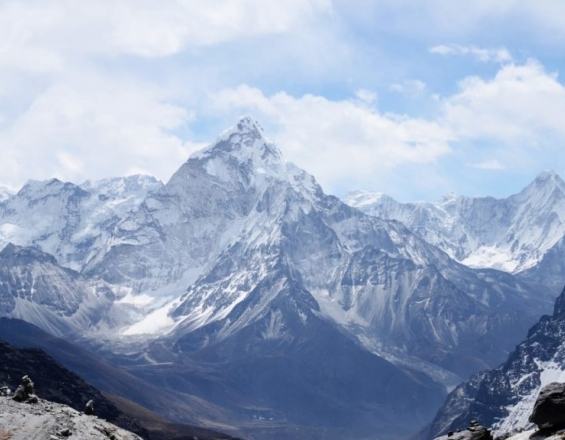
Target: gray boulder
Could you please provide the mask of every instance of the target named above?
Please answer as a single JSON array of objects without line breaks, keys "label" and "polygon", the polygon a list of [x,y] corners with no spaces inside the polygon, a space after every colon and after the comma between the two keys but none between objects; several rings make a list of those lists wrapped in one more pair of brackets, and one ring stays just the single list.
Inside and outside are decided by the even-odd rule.
[{"label": "gray boulder", "polygon": [[11,389],[7,386],[1,386],[0,389],[0,396],[5,397],[7,397],[11,395]]},{"label": "gray boulder", "polygon": [[529,421],[537,425],[540,430],[557,430],[565,427],[565,383],[554,383],[549,384],[542,389],[539,394]]}]

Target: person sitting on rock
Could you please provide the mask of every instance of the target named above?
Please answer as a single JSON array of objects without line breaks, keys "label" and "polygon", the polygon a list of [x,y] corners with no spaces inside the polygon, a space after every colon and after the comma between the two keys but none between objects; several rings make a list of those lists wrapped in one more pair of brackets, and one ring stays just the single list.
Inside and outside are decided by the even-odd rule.
[{"label": "person sitting on rock", "polygon": [[94,415],[94,401],[92,400],[90,400],[86,403],[84,413],[87,415]]}]

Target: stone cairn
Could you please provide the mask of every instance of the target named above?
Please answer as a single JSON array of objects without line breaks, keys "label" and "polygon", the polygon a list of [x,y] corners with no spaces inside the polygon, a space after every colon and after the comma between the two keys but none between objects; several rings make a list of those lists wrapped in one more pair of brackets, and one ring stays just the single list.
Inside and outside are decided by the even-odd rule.
[{"label": "stone cairn", "polygon": [[35,393],[34,387],[34,383],[28,375],[22,377],[20,385],[16,389],[12,398],[17,402],[34,403],[38,403],[38,398]]}]

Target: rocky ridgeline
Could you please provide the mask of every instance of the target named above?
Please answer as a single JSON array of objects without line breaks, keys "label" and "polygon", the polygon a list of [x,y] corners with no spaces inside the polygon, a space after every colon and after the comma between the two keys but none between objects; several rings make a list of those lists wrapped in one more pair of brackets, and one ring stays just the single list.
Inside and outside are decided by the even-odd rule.
[{"label": "rocky ridgeline", "polygon": [[29,376],[25,375],[21,380],[20,384],[13,393],[8,386],[0,386],[0,440],[27,440],[31,439],[44,440],[78,439],[83,440],[142,440],[137,435],[119,428],[99,418],[94,415],[94,403],[91,399],[85,406],[84,412],[80,412],[70,407],[38,398],[35,393],[34,384]]},{"label": "rocky ridgeline", "polygon": [[[561,440],[565,439],[565,383],[554,383],[547,384],[540,392],[528,421],[537,426],[537,431],[535,428],[512,434],[494,440]],[[434,440],[493,440],[493,436],[489,429],[482,426],[476,421],[472,421],[467,429],[456,432],[451,432],[446,435],[437,438]]]}]

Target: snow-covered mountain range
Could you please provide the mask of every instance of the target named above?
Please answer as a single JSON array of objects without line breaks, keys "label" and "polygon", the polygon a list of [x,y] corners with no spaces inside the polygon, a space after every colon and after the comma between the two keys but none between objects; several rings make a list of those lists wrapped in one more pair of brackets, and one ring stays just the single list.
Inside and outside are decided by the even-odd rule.
[{"label": "snow-covered mountain range", "polygon": [[[427,223],[419,228],[405,218],[389,219],[367,214],[325,193],[312,176],[285,160],[277,146],[266,140],[258,123],[245,117],[210,146],[189,158],[165,185],[151,177],[137,176],[76,184],[55,180],[29,183],[0,204],[0,241],[8,246],[0,255],[6,262],[0,280],[5,289],[0,295],[3,315],[27,320],[50,332],[88,339],[132,371],[165,387],[185,390],[237,415],[241,428],[262,438],[271,438],[274,429],[283,438],[331,438],[355,437],[366,438],[393,438],[411,433],[428,422],[447,387],[479,369],[496,365],[547,308],[551,293],[541,293],[526,280],[492,268],[474,269],[460,263],[469,258],[426,235]],[[541,179],[537,208],[551,212],[540,225],[555,234],[561,224],[555,209],[560,182],[553,176]],[[484,216],[495,215],[501,232],[509,208],[484,208]],[[522,236],[522,252],[540,243],[542,233]],[[477,238],[491,220],[470,213]],[[467,213],[476,202],[463,202],[452,209],[433,207],[439,212]],[[511,218],[527,220],[521,200],[516,195]],[[531,267],[529,257],[518,253],[517,267]],[[72,291],[62,302],[56,295]],[[554,182],[556,189],[550,191],[545,180]],[[477,242],[468,238],[461,248]]]},{"label": "snow-covered mountain range", "polygon": [[565,233],[565,183],[555,172],[544,172],[522,191],[505,199],[497,199],[490,197],[471,198],[451,195],[444,197],[439,203],[401,203],[384,194],[365,192],[355,192],[346,197],[349,204],[377,217],[398,220],[431,243],[439,247],[458,261],[470,267],[493,268],[515,273],[522,272],[535,267],[561,242]]}]

